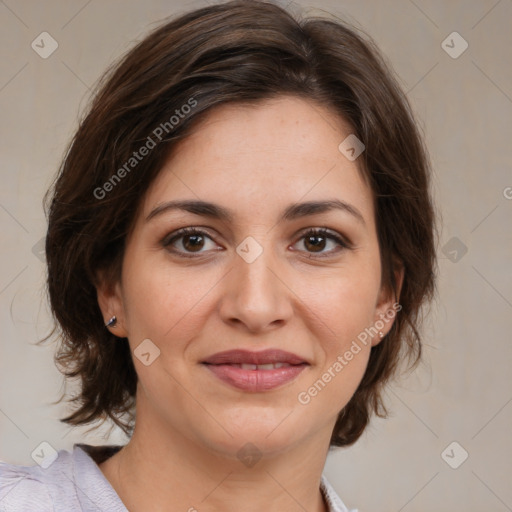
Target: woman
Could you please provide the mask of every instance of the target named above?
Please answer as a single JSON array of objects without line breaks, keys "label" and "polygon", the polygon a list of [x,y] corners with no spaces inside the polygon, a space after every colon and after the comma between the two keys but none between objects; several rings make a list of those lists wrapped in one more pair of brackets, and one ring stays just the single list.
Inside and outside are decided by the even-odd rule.
[{"label": "woman", "polygon": [[72,142],[48,197],[48,231],[46,241],[49,298],[62,340],[56,359],[66,376],[81,378],[76,410],[62,421],[78,426],[109,417],[131,437],[125,446],[92,447],[81,443],[34,468],[1,464],[1,503],[7,510],[254,511],[348,511],[322,473],[329,448],[351,445],[361,436],[372,414],[385,415],[381,391],[405,357],[416,363],[421,353],[418,325],[420,306],[432,297],[434,286],[434,215],[429,189],[429,161],[406,99],[373,45],[342,23],[321,19],[297,19],[276,4],[257,1],[235,1],[195,10],[158,27],[108,71]]}]

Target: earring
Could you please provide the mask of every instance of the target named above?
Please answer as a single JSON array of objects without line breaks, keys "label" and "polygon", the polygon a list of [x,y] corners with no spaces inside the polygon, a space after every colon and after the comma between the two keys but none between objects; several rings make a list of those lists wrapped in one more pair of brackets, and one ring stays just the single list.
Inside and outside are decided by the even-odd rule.
[{"label": "earring", "polygon": [[107,327],[115,327],[117,322],[117,319],[115,315],[110,318],[110,320],[104,325]]},{"label": "earring", "polygon": [[384,337],[384,333],[383,335],[382,331],[379,331],[379,337],[382,338]]}]

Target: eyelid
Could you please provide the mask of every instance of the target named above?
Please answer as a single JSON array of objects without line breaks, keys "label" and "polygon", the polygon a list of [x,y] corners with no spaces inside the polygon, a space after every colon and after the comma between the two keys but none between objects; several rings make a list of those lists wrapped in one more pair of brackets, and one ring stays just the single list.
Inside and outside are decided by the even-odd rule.
[{"label": "eyelid", "polygon": [[348,237],[337,231],[324,226],[319,226],[317,227],[310,227],[300,231],[296,236],[303,237],[308,234],[324,236],[332,239],[336,239],[348,249],[353,248],[354,245]]},{"label": "eyelid", "polygon": [[169,246],[172,243],[176,240],[181,238],[187,235],[196,235],[206,236],[214,241],[214,235],[211,234],[207,228],[200,226],[189,226],[180,228],[168,234],[161,240],[161,244],[165,247]]}]

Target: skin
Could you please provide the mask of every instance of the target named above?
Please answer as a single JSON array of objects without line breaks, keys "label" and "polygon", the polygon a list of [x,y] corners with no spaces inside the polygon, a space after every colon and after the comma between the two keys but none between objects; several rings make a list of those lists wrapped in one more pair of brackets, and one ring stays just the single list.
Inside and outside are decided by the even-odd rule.
[{"label": "skin", "polygon": [[[181,142],[149,189],[126,245],[121,282],[98,287],[98,300],[106,322],[114,314],[119,321],[110,331],[128,339],[132,352],[148,337],[161,353],[148,367],[133,357],[138,377],[136,430],[126,447],[99,466],[130,512],[166,510],[200,511],[327,511],[318,487],[337,415],[350,399],[364,375],[371,348],[381,340],[377,334],[306,406],[296,398],[323,375],[364,329],[374,324],[397,300],[381,283],[381,268],[372,193],[354,162],[349,161],[337,147],[351,133],[349,127],[330,111],[310,101],[290,96],[285,96],[253,106],[227,105],[215,108],[190,137]],[[223,383],[200,363],[211,354],[235,348],[257,351],[276,347],[299,355],[311,363],[296,379],[276,389],[259,393],[245,392]],[[232,210],[233,221],[221,221],[185,211],[168,211],[146,222],[145,218],[159,204],[175,199],[207,200]],[[346,211],[334,210],[292,220],[278,221],[283,210],[292,203],[336,198],[356,208],[363,220]],[[182,227],[199,227],[208,234],[198,241],[186,236],[173,242],[172,248],[191,259],[173,253],[161,240]],[[251,264],[238,255],[235,249],[250,235],[264,250]],[[331,238],[304,236],[306,229],[324,227],[350,241],[350,248],[342,248]],[[253,467],[245,466],[236,454],[248,441],[256,446],[262,457]],[[381,329],[384,335],[391,329],[392,319]]]}]

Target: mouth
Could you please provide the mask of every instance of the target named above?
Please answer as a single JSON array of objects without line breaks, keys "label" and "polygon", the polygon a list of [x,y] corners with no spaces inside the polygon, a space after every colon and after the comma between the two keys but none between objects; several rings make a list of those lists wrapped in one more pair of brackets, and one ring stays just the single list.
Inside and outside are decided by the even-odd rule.
[{"label": "mouth", "polygon": [[239,365],[246,364],[261,366],[272,364],[280,364],[291,365],[308,364],[307,360],[293,353],[277,349],[268,349],[266,350],[257,352],[245,350],[231,350],[217,353],[209,357],[202,362],[205,364],[226,364]]},{"label": "mouth", "polygon": [[270,349],[265,351],[255,352],[243,350],[232,350],[215,354],[201,363],[215,376],[230,386],[249,392],[259,392],[274,389],[292,381],[310,365],[305,359],[295,354],[276,349]]},{"label": "mouth", "polygon": [[[297,366],[299,365],[293,365],[286,363],[280,362],[278,363],[257,364],[243,363],[245,364],[228,363],[224,363],[224,365],[227,365],[245,370],[252,370],[250,371],[259,370],[270,370],[277,369],[285,367]],[[208,362],[203,364],[209,364]],[[218,363],[217,366],[221,366]]]}]

